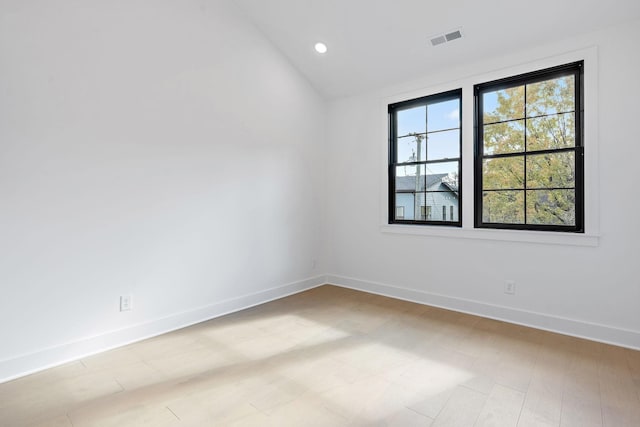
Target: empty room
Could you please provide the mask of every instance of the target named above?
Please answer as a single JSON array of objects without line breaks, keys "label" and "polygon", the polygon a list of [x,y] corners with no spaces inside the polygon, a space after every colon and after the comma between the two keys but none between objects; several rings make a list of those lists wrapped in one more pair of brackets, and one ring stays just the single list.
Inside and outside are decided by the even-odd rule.
[{"label": "empty room", "polygon": [[640,139],[634,123],[640,116],[640,3],[636,0],[448,1],[398,0],[0,0],[0,427],[159,426],[557,426],[640,426],[640,205],[633,160],[640,157]]}]

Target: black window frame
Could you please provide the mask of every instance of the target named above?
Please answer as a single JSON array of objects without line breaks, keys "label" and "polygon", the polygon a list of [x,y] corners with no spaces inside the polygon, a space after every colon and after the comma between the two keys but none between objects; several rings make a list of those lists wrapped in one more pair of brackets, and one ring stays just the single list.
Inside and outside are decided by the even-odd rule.
[{"label": "black window frame", "polygon": [[[584,233],[584,178],[584,60],[571,63],[474,85],[474,224],[475,228],[565,232]],[[520,152],[491,155],[484,155],[484,129],[482,94],[512,87],[522,86],[569,75],[574,75],[575,129],[575,146],[555,149],[528,151],[526,143],[526,123],[524,132],[525,138],[524,151]],[[526,224],[526,217],[526,161],[527,155],[574,151],[575,171],[575,225],[539,224]],[[524,223],[520,224],[502,223],[483,223],[483,159],[501,157],[523,157],[525,166],[525,181],[521,190],[524,192]],[[526,91],[525,93],[525,111],[526,109]],[[530,119],[525,116],[524,120]]]},{"label": "black window frame", "polygon": [[[454,227],[462,227],[462,207],[463,203],[462,196],[462,138],[463,128],[462,111],[463,107],[462,88],[461,88],[391,104],[388,105],[388,224],[432,225]],[[442,159],[397,163],[397,147],[395,142],[397,138],[397,111],[419,106],[425,106],[455,99],[459,100],[459,136],[458,157]],[[414,211],[414,219],[395,219],[396,197],[396,166],[426,164],[458,162],[458,185],[457,192],[458,198],[457,221],[432,220],[428,214],[432,211],[429,206],[425,208],[425,219],[416,219],[418,213]]]}]

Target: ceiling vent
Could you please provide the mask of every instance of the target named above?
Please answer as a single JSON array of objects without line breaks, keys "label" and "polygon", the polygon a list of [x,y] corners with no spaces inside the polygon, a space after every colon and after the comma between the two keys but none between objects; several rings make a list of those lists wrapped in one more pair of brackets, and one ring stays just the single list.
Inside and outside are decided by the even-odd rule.
[{"label": "ceiling vent", "polygon": [[445,33],[434,36],[430,39],[432,46],[437,46],[458,39],[462,38],[462,34],[460,29]]}]

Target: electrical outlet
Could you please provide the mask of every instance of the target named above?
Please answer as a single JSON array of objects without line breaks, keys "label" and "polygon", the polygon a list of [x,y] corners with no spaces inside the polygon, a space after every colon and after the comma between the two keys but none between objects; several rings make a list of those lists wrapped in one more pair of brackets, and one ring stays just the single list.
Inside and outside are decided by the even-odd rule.
[{"label": "electrical outlet", "polygon": [[505,283],[504,293],[507,294],[514,295],[516,290],[516,282],[512,280],[506,280]]},{"label": "electrical outlet", "polygon": [[123,295],[125,296],[120,296],[120,312],[129,311],[132,309],[132,302],[131,295]]}]

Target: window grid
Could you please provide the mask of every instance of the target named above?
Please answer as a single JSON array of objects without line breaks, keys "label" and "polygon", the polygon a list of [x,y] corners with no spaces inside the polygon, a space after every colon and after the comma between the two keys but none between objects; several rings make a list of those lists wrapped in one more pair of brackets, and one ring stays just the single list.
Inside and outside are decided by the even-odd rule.
[{"label": "window grid", "polygon": [[[461,188],[461,182],[462,170],[461,166],[462,134],[461,120],[462,106],[462,91],[459,89],[443,93],[389,105],[389,223],[461,226],[462,209]],[[431,128],[429,107],[450,101],[457,101],[457,127]],[[412,108],[424,106],[424,132],[399,133],[398,115]],[[433,154],[432,143],[437,143],[435,138],[439,135],[445,135],[454,131],[458,132],[456,143],[456,153],[455,157]],[[424,183],[416,186],[411,190],[397,188],[397,168],[411,168],[415,168],[415,176],[420,178],[424,169]],[[408,137],[415,138],[417,150],[409,159],[399,159],[399,141]],[[413,215],[406,210],[403,218],[394,215],[400,199],[404,195],[415,204],[411,208]],[[446,219],[446,209],[445,205],[452,193],[457,201],[457,219],[452,215]],[[442,185],[446,185],[446,189],[434,189],[429,186],[427,176],[442,175]],[[437,218],[438,214],[433,215],[432,206],[427,202],[431,199],[439,198],[441,202],[436,205],[442,205],[442,218]],[[448,171],[446,173],[428,173],[432,170]],[[422,141],[424,141],[424,155],[422,155],[421,148]],[[448,181],[452,172],[455,177]],[[450,212],[454,212],[452,204]]]},{"label": "window grid", "polygon": [[[583,172],[582,119],[583,112],[582,79],[583,61],[549,69],[475,86],[476,124],[475,201],[475,228],[495,228],[584,232],[583,222],[584,210],[583,195],[584,191]],[[547,224],[533,224],[528,219],[528,198],[531,191],[573,190],[575,201],[574,209],[575,221],[573,225]],[[531,85],[567,76],[574,78],[573,110],[560,110],[545,114],[529,115],[528,89]],[[530,157],[547,155],[556,155],[560,153],[573,153],[573,186],[529,186],[528,166]],[[569,113],[574,113],[574,146],[530,150],[529,145],[529,121],[549,117],[565,117]],[[493,192],[521,192],[523,199],[522,205],[523,215],[523,223],[507,222],[484,222],[484,194]],[[483,94],[519,87],[523,87],[523,111],[520,117],[485,122]],[[491,125],[514,122],[523,121],[523,148],[518,152],[486,153],[484,128]],[[484,188],[485,160],[522,158],[522,174],[523,180],[521,188],[506,187],[496,188]]]}]

